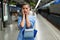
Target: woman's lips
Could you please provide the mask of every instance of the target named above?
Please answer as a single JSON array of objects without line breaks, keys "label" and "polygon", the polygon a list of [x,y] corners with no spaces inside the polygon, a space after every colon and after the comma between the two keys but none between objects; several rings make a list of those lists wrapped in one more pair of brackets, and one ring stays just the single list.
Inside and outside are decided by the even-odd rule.
[{"label": "woman's lips", "polygon": [[24,11],[25,14],[28,12]]}]

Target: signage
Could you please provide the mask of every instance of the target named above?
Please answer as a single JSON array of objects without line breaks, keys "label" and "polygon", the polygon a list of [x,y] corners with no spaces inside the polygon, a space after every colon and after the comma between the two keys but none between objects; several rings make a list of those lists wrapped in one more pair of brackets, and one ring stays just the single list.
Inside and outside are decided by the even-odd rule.
[{"label": "signage", "polygon": [[54,4],[59,4],[60,2],[60,0],[55,0]]}]

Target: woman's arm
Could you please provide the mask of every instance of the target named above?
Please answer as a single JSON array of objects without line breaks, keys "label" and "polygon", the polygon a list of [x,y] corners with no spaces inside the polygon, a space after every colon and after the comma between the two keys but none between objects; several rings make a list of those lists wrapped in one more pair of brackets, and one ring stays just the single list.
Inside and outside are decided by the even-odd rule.
[{"label": "woman's arm", "polygon": [[26,18],[25,17],[26,21],[27,28],[30,28],[31,26],[30,20],[28,19],[28,15],[25,16]]},{"label": "woman's arm", "polygon": [[20,24],[21,27],[24,27],[25,15],[23,15],[22,20]]},{"label": "woman's arm", "polygon": [[29,19],[27,14],[26,17],[26,22],[27,28],[33,28],[35,23],[35,17],[33,16],[32,15]]}]

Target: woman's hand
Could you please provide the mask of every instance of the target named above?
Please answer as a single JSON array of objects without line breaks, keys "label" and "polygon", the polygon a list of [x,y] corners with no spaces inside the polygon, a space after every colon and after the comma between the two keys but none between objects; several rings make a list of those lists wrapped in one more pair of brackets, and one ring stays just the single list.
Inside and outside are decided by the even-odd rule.
[{"label": "woman's hand", "polygon": [[23,16],[22,15],[22,20],[20,26],[23,27],[24,27],[25,18],[25,14],[23,10],[22,12]]},{"label": "woman's hand", "polygon": [[25,17],[27,28],[30,28],[31,26],[31,24],[29,18],[28,19],[28,14],[25,14]]}]

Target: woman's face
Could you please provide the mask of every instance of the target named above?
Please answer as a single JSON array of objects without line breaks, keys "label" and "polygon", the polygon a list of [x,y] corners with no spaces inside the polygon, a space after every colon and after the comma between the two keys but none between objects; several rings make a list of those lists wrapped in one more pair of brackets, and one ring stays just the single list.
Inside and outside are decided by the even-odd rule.
[{"label": "woman's face", "polygon": [[30,9],[29,5],[23,5],[22,9],[22,13],[23,12],[26,14],[28,14],[30,10]]}]

